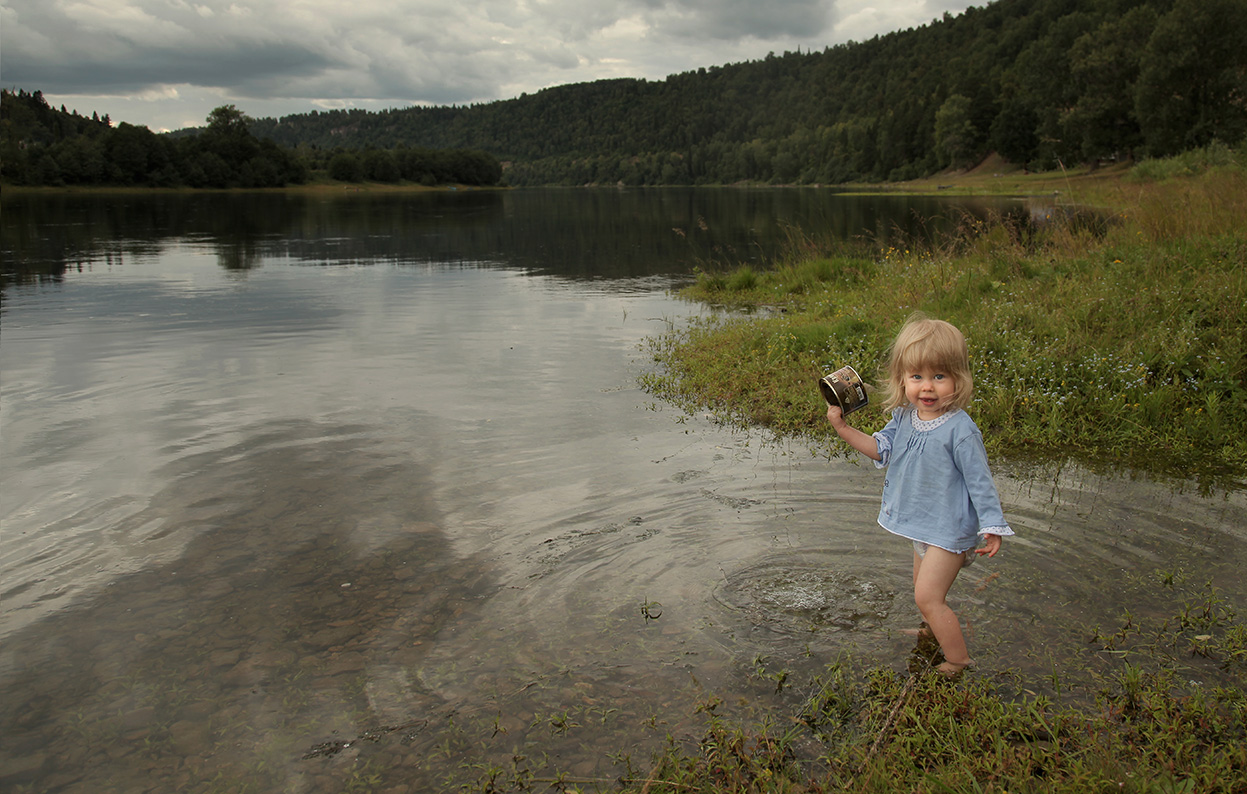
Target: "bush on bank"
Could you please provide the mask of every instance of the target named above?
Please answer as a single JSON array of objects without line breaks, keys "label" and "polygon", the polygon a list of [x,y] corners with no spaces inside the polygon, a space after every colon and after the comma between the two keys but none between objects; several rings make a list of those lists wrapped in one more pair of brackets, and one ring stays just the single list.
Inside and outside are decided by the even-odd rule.
[{"label": "bush on bank", "polygon": [[[894,245],[850,254],[807,237],[793,242],[790,253],[767,270],[704,271],[684,295],[716,305],[757,310],[752,315],[722,314],[651,341],[660,370],[643,378],[644,388],[689,410],[709,409],[719,420],[741,426],[758,426],[845,452],[824,420],[825,406],[815,386],[818,377],[850,363],[869,381],[883,363],[890,340],[911,311],[921,310],[959,325],[969,340],[976,381],[972,411],[992,452],[1013,458],[1074,459],[1094,466],[1105,462],[1182,476],[1242,479],[1247,465],[1247,309],[1247,172],[1242,151],[1229,158],[1222,152],[1203,155],[1216,164],[1190,176],[1196,156],[1144,168],[1149,177],[1129,176],[1090,199],[1113,208],[1091,225],[1072,212],[1035,231],[1003,218],[990,223],[967,219],[956,233],[936,247]],[[884,424],[883,414],[867,409],[853,421],[869,432]]]}]

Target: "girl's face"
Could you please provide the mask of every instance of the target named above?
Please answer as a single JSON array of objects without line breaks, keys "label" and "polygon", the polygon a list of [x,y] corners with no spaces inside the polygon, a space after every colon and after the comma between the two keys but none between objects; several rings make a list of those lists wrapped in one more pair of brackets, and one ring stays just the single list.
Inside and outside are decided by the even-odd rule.
[{"label": "girl's face", "polygon": [[950,405],[949,401],[955,390],[955,384],[951,376],[939,369],[923,367],[907,372],[905,376],[905,394],[908,402],[916,407],[919,420],[930,420],[936,418],[949,409]]}]

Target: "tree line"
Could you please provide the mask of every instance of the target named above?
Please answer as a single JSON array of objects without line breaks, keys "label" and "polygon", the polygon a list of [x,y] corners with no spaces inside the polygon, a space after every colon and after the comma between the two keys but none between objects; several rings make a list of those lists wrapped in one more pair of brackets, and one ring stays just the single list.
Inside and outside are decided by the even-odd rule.
[{"label": "tree line", "polygon": [[52,108],[40,92],[0,91],[0,177],[9,184],[47,186],[84,185],[209,188],[264,188],[303,184],[315,170],[341,181],[416,182],[428,185],[445,184],[494,185],[503,173],[499,161],[484,152],[401,147],[394,150],[299,147],[284,146],[252,132],[254,121],[232,105],[218,107],[208,115],[206,127],[177,134],[155,134],[146,127],[123,123],[113,126],[110,118]]},{"label": "tree line", "polygon": [[289,149],[256,137],[249,129],[251,120],[231,105],[218,108],[209,115],[207,125],[199,134],[182,137],[159,135],[144,127],[123,122],[113,127],[109,116],[88,118],[73,111],[51,108],[40,92],[5,91],[0,96],[0,174],[7,183],[40,186],[89,185],[215,188],[238,187],[277,187],[307,181],[307,168]]},{"label": "tree line", "polygon": [[509,100],[466,106],[315,112],[257,120],[252,129],[287,145],[417,146],[480,148],[507,162],[506,181],[511,184],[724,184],[737,182],[830,183],[908,179],[978,162],[991,152],[1039,171],[1082,162],[1167,156],[1217,140],[1234,146],[1247,132],[1247,4],[1240,0],[999,0],[919,27],[812,52],[773,54],[761,60],[700,69],[659,80],[620,79],[559,86]]}]

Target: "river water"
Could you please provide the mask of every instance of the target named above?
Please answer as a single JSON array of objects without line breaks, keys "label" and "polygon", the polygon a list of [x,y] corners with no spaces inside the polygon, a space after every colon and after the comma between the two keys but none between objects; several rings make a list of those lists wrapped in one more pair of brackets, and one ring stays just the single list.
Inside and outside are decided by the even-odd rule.
[{"label": "river water", "polygon": [[[875,527],[880,475],[856,461],[684,416],[639,390],[636,377],[651,365],[642,343],[708,310],[671,294],[708,262],[765,259],[797,231],[883,241],[932,232],[964,208],[928,199],[850,198],[816,190],[530,191],[498,193],[40,197],[5,199],[2,223],[5,279],[0,334],[3,499],[0,536],[0,781],[9,791],[430,791],[487,777],[493,767],[611,782],[633,765],[642,772],[664,739],[696,736],[696,705],[714,695],[744,714],[776,708],[776,670],[812,675],[833,658],[904,667],[914,648],[908,547]],[[1015,537],[1000,556],[966,569],[952,595],[983,675],[1055,670],[1092,628],[1172,610],[1153,590],[1158,580],[1213,586],[1226,601],[1244,603],[1247,509],[1242,490],[1207,494],[1183,484],[1074,468],[1026,469],[998,461],[997,480]],[[1192,681],[1218,675],[1193,663]]]}]

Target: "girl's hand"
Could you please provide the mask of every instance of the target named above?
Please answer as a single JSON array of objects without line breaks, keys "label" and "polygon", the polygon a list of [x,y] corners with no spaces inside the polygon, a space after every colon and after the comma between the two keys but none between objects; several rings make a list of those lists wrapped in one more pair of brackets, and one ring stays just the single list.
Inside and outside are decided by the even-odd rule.
[{"label": "girl's hand", "polygon": [[1002,544],[1001,536],[987,533],[984,537],[985,543],[984,547],[975,550],[975,554],[982,555],[986,554],[989,557],[994,557],[1000,549]]},{"label": "girl's hand", "polygon": [[842,409],[838,406],[828,406],[827,418],[831,425],[838,430],[848,425],[847,421],[843,418]]}]

